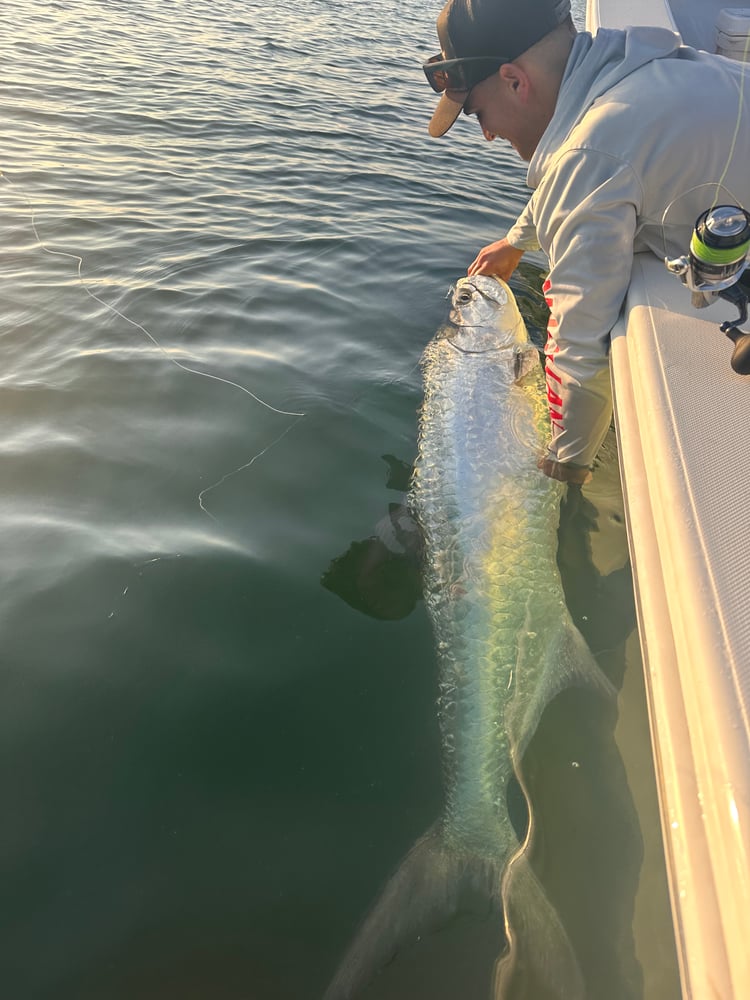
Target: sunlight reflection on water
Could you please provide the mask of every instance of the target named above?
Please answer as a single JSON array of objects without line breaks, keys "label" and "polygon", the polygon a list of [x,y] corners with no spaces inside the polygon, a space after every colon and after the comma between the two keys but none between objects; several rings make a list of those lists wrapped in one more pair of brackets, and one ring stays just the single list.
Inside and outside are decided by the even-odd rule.
[{"label": "sunlight reflection on water", "polygon": [[[392,866],[440,811],[441,791],[432,637],[418,597],[409,596],[411,614],[386,621],[361,613],[320,584],[328,566],[356,540],[367,538],[404,498],[393,469],[408,469],[415,454],[420,352],[445,317],[445,292],[480,247],[503,232],[526,200],[523,168],[500,142],[486,148],[469,121],[458,122],[449,142],[433,142],[425,131],[434,101],[419,66],[434,50],[434,4],[308,0],[182,3],[7,0],[4,9],[4,138],[0,182],[2,308],[0,369],[2,718],[6,830],[0,859],[3,979],[13,1000],[155,997],[318,999],[354,926]],[[457,927],[443,986],[462,975],[466,997],[484,997],[482,971],[471,991],[471,933]],[[597,911],[621,904],[587,882],[589,916],[570,913],[579,940],[593,942]],[[530,267],[515,285],[528,315],[538,308],[540,271]],[[409,957],[393,968],[391,998],[412,990]],[[579,829],[556,844],[563,868]],[[414,574],[403,570],[388,587],[413,586]],[[174,361],[204,370],[225,383],[180,370]],[[549,823],[564,824],[547,788]],[[271,413],[247,392],[290,414]]]}]

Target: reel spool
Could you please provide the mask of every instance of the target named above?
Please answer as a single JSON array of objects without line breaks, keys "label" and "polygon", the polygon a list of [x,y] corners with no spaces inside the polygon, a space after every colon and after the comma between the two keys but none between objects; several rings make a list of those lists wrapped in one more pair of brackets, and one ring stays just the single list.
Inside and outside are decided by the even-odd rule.
[{"label": "reel spool", "polygon": [[736,344],[731,359],[732,368],[740,374],[750,374],[750,335],[738,328],[747,321],[750,290],[745,283],[740,281],[749,262],[750,242],[750,214],[737,205],[719,205],[702,213],[697,219],[690,243],[688,254],[672,259],[665,259],[665,265],[670,272],[679,276],[692,293],[692,304],[697,308],[703,308],[721,297],[733,303],[739,309],[739,317],[735,323],[728,321],[721,324],[719,329]]}]

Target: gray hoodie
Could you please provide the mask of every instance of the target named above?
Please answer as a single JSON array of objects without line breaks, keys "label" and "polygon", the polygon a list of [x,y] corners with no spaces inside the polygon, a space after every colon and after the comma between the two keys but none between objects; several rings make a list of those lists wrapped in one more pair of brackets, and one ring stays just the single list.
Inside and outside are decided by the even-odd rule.
[{"label": "gray hoodie", "polygon": [[750,66],[682,46],[679,37],[666,29],[643,27],[578,34],[573,45],[553,116],[529,164],[527,182],[535,193],[506,238],[519,249],[543,249],[549,257],[550,271],[544,290],[550,310],[546,366],[552,435],[550,455],[560,461],[590,466],[606,433],[612,414],[608,366],[609,334],[618,317],[629,284],[633,252],[649,250],[661,257],[685,253],[697,215],[714,204],[731,202],[750,207]]}]

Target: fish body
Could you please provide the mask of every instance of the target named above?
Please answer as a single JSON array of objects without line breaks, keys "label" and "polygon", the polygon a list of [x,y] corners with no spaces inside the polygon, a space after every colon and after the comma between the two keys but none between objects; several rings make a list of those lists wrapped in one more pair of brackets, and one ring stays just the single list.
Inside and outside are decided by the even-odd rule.
[{"label": "fish body", "polygon": [[514,845],[506,798],[515,757],[522,752],[556,683],[559,623],[569,621],[556,560],[556,541],[561,485],[537,469],[547,435],[546,403],[538,351],[531,342],[510,289],[495,278],[480,276],[458,281],[448,322],[428,345],[423,356],[424,400],[411,501],[425,538],[424,593],[433,626],[439,663],[439,711],[444,750],[446,806],[443,822],[444,837],[454,850],[481,854],[497,864],[499,843]]},{"label": "fish body", "polygon": [[496,970],[494,997],[507,997],[514,966],[534,964],[536,947],[545,954],[542,967],[534,972],[534,995],[573,998],[584,995],[577,964],[556,914],[532,873],[525,854],[533,832],[533,813],[520,833],[510,818],[509,797],[514,779],[524,792],[521,758],[545,707],[562,688],[584,680],[603,690],[608,686],[568,613],[556,560],[561,483],[546,477],[538,468],[548,433],[546,392],[539,358],[508,285],[492,276],[475,276],[457,281],[448,320],[425,349],[422,361],[424,393],[410,503],[424,534],[423,594],[433,627],[439,670],[438,707],[443,749],[445,808],[442,817],[414,846],[370,913],[326,996],[330,1000],[351,996],[400,946],[459,910],[465,892],[480,892],[505,915],[507,949]]}]

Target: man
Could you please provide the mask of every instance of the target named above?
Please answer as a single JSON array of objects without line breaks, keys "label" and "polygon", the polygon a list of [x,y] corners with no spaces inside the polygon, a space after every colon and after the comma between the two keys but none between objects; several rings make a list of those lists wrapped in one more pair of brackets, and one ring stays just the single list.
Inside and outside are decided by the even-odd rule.
[{"label": "man", "polygon": [[724,201],[750,205],[750,67],[680,45],[680,38],[666,29],[644,27],[577,34],[570,17],[569,0],[448,0],[436,23],[442,52],[423,66],[429,82],[442,96],[428,129],[433,136],[445,135],[461,112],[476,117],[486,139],[506,138],[529,165],[527,183],[534,190],[530,202],[505,238],[482,249],[467,270],[509,278],[525,249],[544,249],[551,268],[544,287],[550,312],[545,358],[552,441],[542,468],[551,477],[573,482],[584,482],[612,419],[608,362],[609,339],[629,284],[634,251],[650,250],[662,257],[686,251],[694,222],[702,211]]}]

